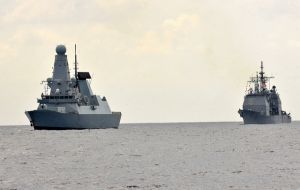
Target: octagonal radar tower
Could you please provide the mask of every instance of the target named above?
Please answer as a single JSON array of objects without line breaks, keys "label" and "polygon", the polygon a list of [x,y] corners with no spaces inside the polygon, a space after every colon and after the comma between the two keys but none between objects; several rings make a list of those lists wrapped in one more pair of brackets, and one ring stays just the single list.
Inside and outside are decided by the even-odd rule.
[{"label": "octagonal radar tower", "polygon": [[70,80],[70,74],[68,62],[67,57],[67,55],[65,55],[66,51],[66,47],[63,45],[59,45],[56,47],[56,51],[57,55],[55,55],[55,59],[54,63],[52,79],[51,88],[51,95],[58,94],[59,92],[59,95],[68,95],[68,94],[70,90],[69,84]]},{"label": "octagonal radar tower", "polygon": [[121,112],[112,112],[105,97],[93,94],[90,85],[89,79],[91,79],[89,72],[77,72],[77,63],[76,44],[75,47],[75,80],[70,78],[70,74],[68,61],[66,53],[66,47],[63,45],[59,45],[55,48],[56,52],[52,78],[48,78],[44,83],[47,90],[42,94],[40,99],[38,99],[39,107],[35,110],[25,112],[25,113],[34,129],[88,129],[111,128],[118,128],[121,117]]}]

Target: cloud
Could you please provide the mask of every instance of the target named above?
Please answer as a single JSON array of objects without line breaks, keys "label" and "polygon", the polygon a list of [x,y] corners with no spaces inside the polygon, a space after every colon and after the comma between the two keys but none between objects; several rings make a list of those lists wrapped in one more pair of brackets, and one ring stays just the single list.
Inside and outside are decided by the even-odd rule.
[{"label": "cloud", "polygon": [[65,17],[67,13],[65,10],[69,4],[64,3],[64,1],[56,0],[51,1],[41,0],[28,0],[26,1],[19,1],[17,2],[15,7],[10,7],[12,10],[7,11],[3,16],[2,20],[4,23],[25,22],[41,21],[44,19],[54,18],[57,19],[62,16]]},{"label": "cloud", "polygon": [[0,46],[0,60],[2,60],[0,63],[1,64],[5,64],[3,60],[7,59],[6,60],[8,59],[8,54],[9,56],[16,55],[12,47],[13,46],[11,46],[7,43],[1,43]]},{"label": "cloud", "polygon": [[172,19],[168,19],[163,22],[163,27],[165,31],[169,32],[186,31],[188,31],[187,32],[191,30],[191,28],[197,26],[199,23],[199,16],[195,14],[191,15],[187,14],[182,14],[177,17],[178,18]]},{"label": "cloud", "polygon": [[[169,53],[176,48],[176,43],[177,42],[185,38],[191,34],[188,33],[192,32],[195,27],[199,26],[199,16],[195,14],[191,15],[187,14],[180,14],[179,16],[173,19],[167,19],[163,21],[161,25],[157,30],[153,31],[148,31],[144,33],[144,34],[138,42],[136,48],[133,50],[138,53],[155,53],[162,54]],[[177,45],[180,44],[180,42]]]},{"label": "cloud", "polygon": [[[93,91],[104,93],[111,99],[112,108],[119,109],[128,115],[124,118],[124,122],[162,121],[160,114],[175,122],[179,117],[182,121],[191,121],[190,112],[195,114],[194,121],[205,120],[232,120],[239,119],[236,110],[242,103],[245,81],[256,71],[261,59],[265,61],[267,71],[275,74],[280,80],[281,84],[276,82],[280,88],[286,88],[281,94],[286,107],[293,107],[292,113],[297,115],[297,91],[291,92],[300,80],[297,74],[300,46],[299,5],[298,1],[264,0],[225,1],[215,0],[164,0],[95,0],[85,1],[79,0],[69,1],[55,0],[51,1],[41,0],[16,0],[4,2],[0,8],[1,41],[0,48],[0,63],[4,71],[1,85],[10,94],[3,94],[1,105],[6,108],[0,115],[6,114],[9,116],[1,118],[1,123],[28,123],[21,109],[36,107],[35,97],[40,94],[39,81],[51,75],[55,45],[62,42],[67,46],[70,64],[73,60],[73,44],[77,42],[80,68],[96,74],[93,83]],[[11,94],[15,94],[16,106],[12,107],[7,103]],[[229,109],[226,113],[212,109],[212,104]],[[190,111],[183,114],[179,110],[183,110],[187,104]],[[153,98],[160,109],[153,105],[153,101],[147,100]],[[167,110],[173,106],[175,111],[171,114]],[[181,99],[186,96],[181,104],[173,103]],[[17,98],[21,91],[25,97]],[[140,118],[133,113],[143,113]],[[25,81],[26,85],[19,85],[20,81]],[[133,101],[129,103],[123,99]],[[133,109],[138,105],[140,109]],[[288,97],[284,98],[284,92]],[[11,79],[8,83],[7,78]]]},{"label": "cloud", "polygon": [[110,1],[104,0],[95,0],[96,4],[101,7],[109,8],[123,6],[133,5],[137,4],[146,3],[146,0],[108,0]]}]

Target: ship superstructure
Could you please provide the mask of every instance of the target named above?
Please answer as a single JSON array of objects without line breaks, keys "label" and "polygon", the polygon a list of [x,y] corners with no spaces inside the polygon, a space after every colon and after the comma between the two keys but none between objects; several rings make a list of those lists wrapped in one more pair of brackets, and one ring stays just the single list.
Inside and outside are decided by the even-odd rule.
[{"label": "ship superstructure", "polygon": [[93,93],[89,81],[91,77],[89,72],[77,72],[77,64],[76,44],[75,47],[75,71],[74,78],[70,78],[69,66],[66,53],[66,48],[63,44],[56,47],[56,52],[52,77],[43,82],[45,85],[45,89],[38,101],[39,104],[37,109],[32,111],[27,111],[25,112],[32,126],[36,129],[82,129],[105,128],[118,128],[121,117],[121,112],[112,112],[105,97],[101,97]]},{"label": "ship superstructure", "polygon": [[263,62],[261,62],[261,69],[259,73],[257,73],[255,77],[251,77],[247,85],[246,94],[244,98],[243,109],[238,111],[238,112],[243,119],[245,124],[260,124],[291,123],[291,116],[282,110],[281,101],[279,95],[277,91],[276,86],[272,86],[271,88],[266,85],[270,84],[270,79],[275,78],[266,76],[264,71]]}]

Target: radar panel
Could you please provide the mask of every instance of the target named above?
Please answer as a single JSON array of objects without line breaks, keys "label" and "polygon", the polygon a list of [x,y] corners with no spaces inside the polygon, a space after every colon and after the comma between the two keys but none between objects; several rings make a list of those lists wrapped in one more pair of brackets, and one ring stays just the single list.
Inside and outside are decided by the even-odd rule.
[{"label": "radar panel", "polygon": [[90,72],[78,72],[78,79],[81,80],[91,79],[91,77],[89,73]]}]

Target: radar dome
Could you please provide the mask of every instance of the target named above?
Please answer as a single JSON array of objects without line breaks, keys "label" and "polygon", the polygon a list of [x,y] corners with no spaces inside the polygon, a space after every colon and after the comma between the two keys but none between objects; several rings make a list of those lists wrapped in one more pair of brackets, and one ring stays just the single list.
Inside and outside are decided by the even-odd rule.
[{"label": "radar dome", "polygon": [[64,55],[66,52],[66,47],[63,45],[58,45],[56,48],[56,50],[57,54],[62,55]]}]

